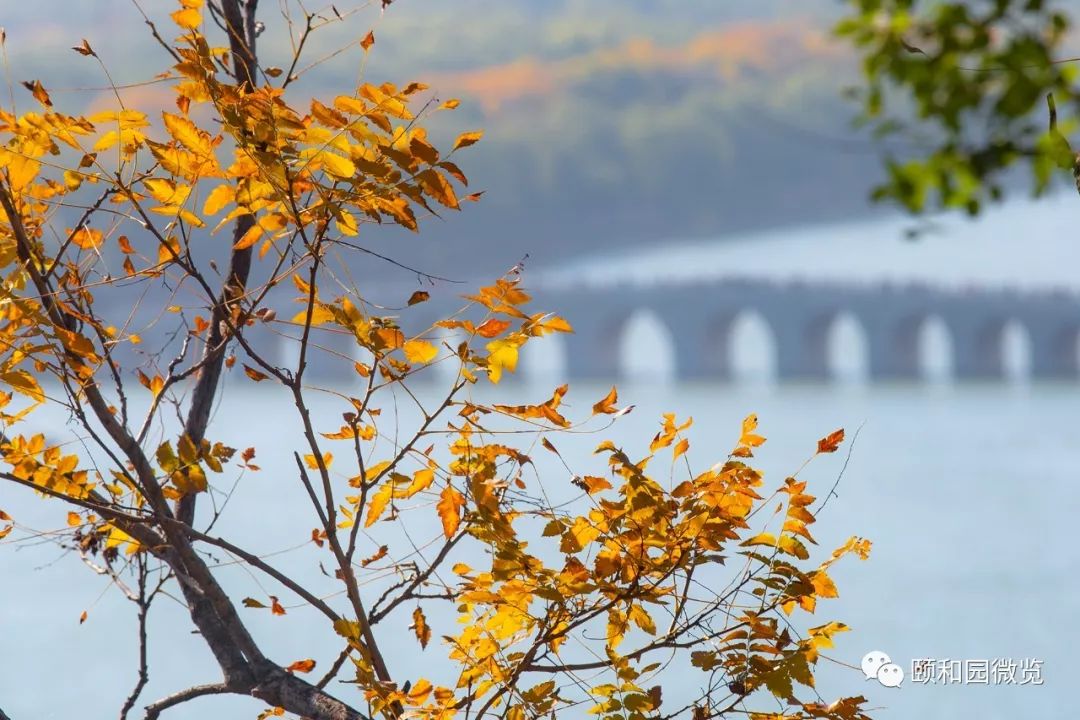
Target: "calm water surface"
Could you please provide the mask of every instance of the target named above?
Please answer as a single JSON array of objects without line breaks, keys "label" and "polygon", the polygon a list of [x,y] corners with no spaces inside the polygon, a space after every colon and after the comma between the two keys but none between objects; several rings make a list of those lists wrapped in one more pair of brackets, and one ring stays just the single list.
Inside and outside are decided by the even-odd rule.
[{"label": "calm water surface", "polygon": [[[556,439],[563,456],[582,459],[582,470],[602,471],[588,452],[603,436],[644,452],[664,410],[695,418],[690,461],[702,470],[727,453],[747,412],[757,412],[767,441],[757,456],[768,482],[779,482],[803,463],[819,438],[838,427],[862,428],[835,498],[815,529],[821,558],[850,534],[872,538],[874,547],[870,561],[844,560],[834,573],[842,597],[820,604],[814,624],[840,618],[852,626],[829,656],[854,665],[870,650],[885,651],[908,672],[912,658],[1042,660],[1042,686],[912,685],[890,690],[846,668],[824,662],[818,688],[827,700],[843,694],[866,694],[877,718],[1055,720],[1075,717],[1075,642],[1080,636],[1080,555],[1077,551],[1077,516],[1080,511],[1080,387],[1066,385],[788,386],[622,386],[620,402],[638,406],[604,435]],[[15,720],[113,717],[134,681],[135,634],[130,605],[103,580],[50,545],[0,544],[0,706]],[[257,445],[263,472],[244,478],[219,529],[259,552],[282,551],[302,543],[313,525],[294,479],[289,452],[298,445],[286,408],[271,395],[231,390],[215,419],[219,438],[237,447]],[[166,601],[154,608],[151,681],[146,701],[191,684],[219,680],[211,660],[178,604]],[[314,639],[310,628],[323,623],[312,611],[297,607],[283,619],[249,611],[253,630],[278,662],[314,656],[324,668],[338,650],[332,639]],[[57,528],[64,513],[56,503],[41,504],[20,490],[0,485],[0,506],[22,522],[38,528]],[[210,698],[171,712],[169,718],[252,718],[263,708],[245,700]],[[413,655],[407,611],[382,633],[392,667]],[[814,461],[802,474],[819,497],[833,485],[845,459],[840,453]],[[227,565],[218,572],[237,593],[265,595],[276,592],[272,584]],[[575,385],[567,399],[584,415],[607,388]],[[556,489],[568,486],[565,469],[542,460],[539,481]],[[432,666],[416,670],[430,676],[444,672],[437,637],[425,654]],[[319,578],[286,552],[274,559],[301,577]],[[332,425],[342,407],[331,403],[316,409]],[[543,400],[541,391],[518,385],[519,400]],[[665,697],[677,697],[686,679],[674,680]],[[61,417],[46,432],[62,437]],[[88,622],[78,625],[81,611],[88,610]]]}]

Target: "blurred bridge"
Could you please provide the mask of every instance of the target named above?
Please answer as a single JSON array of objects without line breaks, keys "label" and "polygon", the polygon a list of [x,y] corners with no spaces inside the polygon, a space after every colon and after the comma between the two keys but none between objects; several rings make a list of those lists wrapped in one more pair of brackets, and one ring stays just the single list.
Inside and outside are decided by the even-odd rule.
[{"label": "blurred bridge", "polygon": [[730,278],[695,282],[531,286],[538,307],[564,315],[571,321],[576,333],[564,338],[566,373],[572,378],[610,379],[620,372],[620,340],[631,317],[645,310],[660,320],[670,332],[676,376],[680,379],[730,379],[734,320],[750,311],[762,319],[773,334],[778,379],[825,379],[829,377],[828,338],[837,319],[845,314],[857,321],[865,338],[867,374],[874,379],[915,379],[921,375],[920,345],[925,323],[936,318],[947,330],[952,357],[952,375],[958,379],[995,379],[1005,377],[1005,331],[1008,326],[1018,327],[1027,335],[1029,374],[1034,378],[1078,378],[1078,341],[1080,337],[1080,294],[1063,291],[1008,290],[1003,288],[943,287],[924,284],[865,284]]},{"label": "blurred bridge", "polygon": [[[576,332],[531,346],[523,355],[523,371],[528,374],[528,359],[535,346],[562,347],[562,371],[569,379],[611,381],[623,374],[628,354],[645,358],[650,371],[666,355],[669,369],[680,380],[727,380],[735,377],[734,357],[744,346],[736,325],[750,315],[771,334],[775,377],[781,380],[825,380],[833,376],[837,351],[833,339],[841,318],[858,326],[862,339],[862,370],[872,380],[918,379],[923,376],[928,324],[934,323],[947,334],[952,376],[956,379],[1003,379],[1011,375],[1007,360],[1007,333],[1026,335],[1026,374],[1035,379],[1080,379],[1080,292],[982,287],[955,287],[915,283],[853,283],[729,277],[702,280],[571,282],[526,275],[524,285],[534,295],[533,310],[554,312],[570,320]],[[356,356],[356,344],[348,333],[322,331],[313,338],[319,351],[308,354],[308,377],[326,382],[354,380],[351,358]],[[463,305],[459,297],[477,284],[433,286],[430,300],[399,313],[407,334],[418,333]],[[283,368],[296,366],[295,325],[258,325],[245,332],[249,344]],[[163,322],[143,332],[144,345],[116,348],[137,363],[146,359],[146,348],[180,341]],[[666,328],[667,344],[627,342],[630,327],[644,312]],[[416,286],[364,284],[365,293],[385,301],[385,307],[400,307]],[[290,299],[269,303],[286,316]],[[175,355],[174,347],[160,357]],[[159,312],[148,305],[141,310]]]}]

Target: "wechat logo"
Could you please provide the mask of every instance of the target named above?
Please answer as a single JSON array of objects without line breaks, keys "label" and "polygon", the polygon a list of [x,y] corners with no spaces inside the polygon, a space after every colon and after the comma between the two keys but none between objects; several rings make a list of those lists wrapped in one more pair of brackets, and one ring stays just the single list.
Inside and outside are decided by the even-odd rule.
[{"label": "wechat logo", "polygon": [[867,680],[876,679],[885,687],[899,687],[904,679],[904,671],[900,666],[892,662],[888,655],[880,651],[871,651],[864,656],[861,663],[861,668]]}]

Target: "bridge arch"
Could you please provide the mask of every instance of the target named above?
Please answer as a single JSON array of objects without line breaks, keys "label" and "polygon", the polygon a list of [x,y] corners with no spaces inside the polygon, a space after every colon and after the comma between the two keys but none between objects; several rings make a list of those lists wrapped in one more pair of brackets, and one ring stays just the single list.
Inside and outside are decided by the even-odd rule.
[{"label": "bridge arch", "polygon": [[1036,379],[1061,380],[1074,380],[1080,377],[1080,321],[1070,321],[1039,329],[1034,323],[1027,324],[1031,339],[1031,376]]},{"label": "bridge arch", "polygon": [[694,334],[675,330],[661,318],[672,316],[647,303],[637,306],[626,306],[610,309],[595,307],[581,307],[571,321],[575,332],[562,338],[565,374],[571,379],[595,380],[609,382],[615,379],[627,379],[636,381],[665,382],[676,376],[683,377],[677,370],[678,356],[676,345],[680,336],[687,337]]},{"label": "bridge arch", "polygon": [[869,343],[867,331],[863,322],[854,312],[844,310],[834,314],[825,328],[823,341],[827,373],[832,380],[840,382],[865,382],[869,376]]},{"label": "bridge arch", "polygon": [[1030,376],[1032,363],[1032,343],[1030,333],[1023,323],[1012,317],[1002,314],[973,321],[963,319],[950,323],[955,343],[955,360],[954,375],[956,379],[1019,380]]},{"label": "bridge arch", "polygon": [[867,323],[858,314],[841,306],[800,308],[788,302],[770,310],[768,318],[776,336],[777,374],[780,379],[811,380],[857,380],[866,375],[869,362],[867,356],[868,338]]},{"label": "bridge arch", "polygon": [[670,328],[657,311],[648,307],[635,310],[626,317],[617,332],[618,341],[612,344],[617,354],[618,378],[634,383],[670,383],[677,375],[677,342]]},{"label": "bridge arch", "polygon": [[714,337],[711,343],[721,361],[722,378],[741,383],[756,383],[773,381],[777,376],[777,345],[774,331],[764,315],[755,309],[748,308],[713,324]]},{"label": "bridge arch", "polygon": [[881,322],[874,325],[869,340],[869,375],[876,380],[918,380],[943,381],[951,378],[955,371],[955,345],[952,327],[937,313],[920,311],[906,315],[897,320]]},{"label": "bridge arch", "polygon": [[763,313],[752,306],[707,315],[698,328],[684,327],[688,335],[676,338],[678,379],[697,379],[710,381],[763,382],[776,377],[776,341],[772,327]]}]

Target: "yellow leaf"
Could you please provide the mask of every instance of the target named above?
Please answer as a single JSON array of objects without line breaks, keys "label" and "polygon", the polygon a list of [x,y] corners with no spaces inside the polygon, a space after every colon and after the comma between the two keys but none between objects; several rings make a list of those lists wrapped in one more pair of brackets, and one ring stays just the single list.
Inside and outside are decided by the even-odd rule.
[{"label": "yellow leaf", "polygon": [[465,497],[455,489],[452,485],[448,485],[441,494],[437,507],[437,511],[441,520],[445,536],[450,539],[460,526],[460,511],[466,504]]},{"label": "yellow leaf", "polygon": [[168,113],[163,113],[165,127],[169,134],[187,149],[204,157],[212,154],[213,148],[208,134],[198,128],[192,121],[185,117]]},{"label": "yellow leaf", "polygon": [[494,341],[485,345],[489,352],[488,360],[488,373],[490,381],[497,384],[500,380],[504,369],[513,373],[516,369],[520,342],[509,338]]},{"label": "yellow leaf", "polygon": [[277,232],[287,227],[288,221],[285,215],[275,212],[260,217],[258,221],[259,226],[269,233]]},{"label": "yellow leaf", "polygon": [[141,547],[137,540],[133,538],[125,532],[117,527],[110,525],[108,535],[106,541],[106,548],[112,548],[123,547],[126,554],[133,554],[139,551]]},{"label": "yellow leaf", "polygon": [[362,628],[358,622],[348,620],[344,618],[340,618],[334,621],[333,626],[334,630],[341,636],[348,640],[359,641],[362,636]]},{"label": "yellow leaf", "polygon": [[204,203],[203,212],[204,215],[212,215],[217,213],[227,205],[235,201],[235,190],[232,185],[226,184],[217,187],[211,192]]},{"label": "yellow leaf", "polygon": [[811,579],[815,592],[819,597],[826,598],[834,598],[838,597],[838,591],[834,582],[825,571],[820,570],[811,574]]},{"label": "yellow leaf", "polygon": [[477,143],[483,137],[483,131],[478,130],[461,134],[456,140],[453,146],[453,150],[470,146]]},{"label": "yellow leaf", "polygon": [[92,148],[95,151],[102,151],[110,148],[115,145],[120,141],[121,137],[120,132],[113,130],[111,130],[100,137]]},{"label": "yellow leaf", "polygon": [[372,496],[368,504],[368,513],[365,522],[365,527],[369,527],[378,521],[392,498],[393,492],[393,485],[389,482],[380,487],[378,491]]},{"label": "yellow leaf", "polygon": [[100,230],[85,227],[81,227],[71,234],[72,242],[81,249],[95,249],[101,245],[103,241],[103,235]]},{"label": "yellow leaf", "polygon": [[45,398],[44,392],[36,380],[31,374],[24,370],[15,370],[0,374],[0,381],[10,386],[17,392],[26,396],[39,403],[44,402]]},{"label": "yellow leaf", "polygon": [[164,205],[173,206],[178,206],[184,203],[190,193],[191,188],[183,184],[178,184],[168,180],[156,178],[151,178],[144,182],[147,189],[153,198],[157,200]]},{"label": "yellow leaf", "polygon": [[72,527],[76,527],[82,524],[82,519],[77,513],[73,512],[67,512],[67,524]]},{"label": "yellow leaf", "polygon": [[326,172],[334,176],[341,178],[351,178],[356,172],[356,168],[353,162],[349,159],[335,153],[326,150],[322,150],[313,157],[321,163]]},{"label": "yellow leaf", "polygon": [[[311,470],[319,470],[319,459],[313,454],[306,454],[304,457],[305,463]],[[322,454],[323,467],[329,468],[332,464],[333,460],[333,454],[328,452]]]},{"label": "yellow leaf", "polygon": [[343,235],[352,236],[358,235],[358,226],[354,216],[347,210],[342,209],[339,214],[335,219],[336,226]]},{"label": "yellow leaf", "polygon": [[685,437],[678,442],[673,450],[673,460],[677,459],[687,451],[689,447],[689,442]]},{"label": "yellow leaf", "polygon": [[359,88],[360,95],[372,102],[377,106],[376,110],[380,110],[395,117],[405,120],[410,120],[414,118],[405,104],[400,100],[387,94],[380,88],[369,84],[365,84]]},{"label": "yellow leaf", "polygon": [[409,498],[426,489],[433,483],[435,476],[434,471],[429,468],[425,468],[416,472],[412,482],[404,492],[405,497]]},{"label": "yellow leaf", "polygon": [[180,255],[180,243],[178,238],[174,237],[169,237],[166,243],[159,243],[157,263],[162,264],[176,262]]},{"label": "yellow leaf", "polygon": [[241,250],[246,249],[254,245],[262,235],[264,230],[257,224],[249,228],[241,238],[233,245],[233,250]]},{"label": "yellow leaf", "polygon": [[651,635],[655,635],[657,630],[655,623],[646,610],[640,605],[635,604],[631,606],[629,613],[629,619],[642,630]]},{"label": "yellow leaf", "polygon": [[196,28],[201,24],[202,20],[201,14],[195,8],[185,8],[172,13],[170,16],[177,25],[183,29],[192,30]]},{"label": "yellow leaf", "polygon": [[34,178],[37,174],[40,168],[40,162],[22,155],[11,155],[10,160],[6,166],[9,182],[13,191],[17,193],[26,187]]},{"label": "yellow leaf", "polygon": [[403,351],[406,358],[410,363],[427,363],[434,359],[438,353],[437,347],[431,343],[421,340],[409,340],[404,344]]}]

